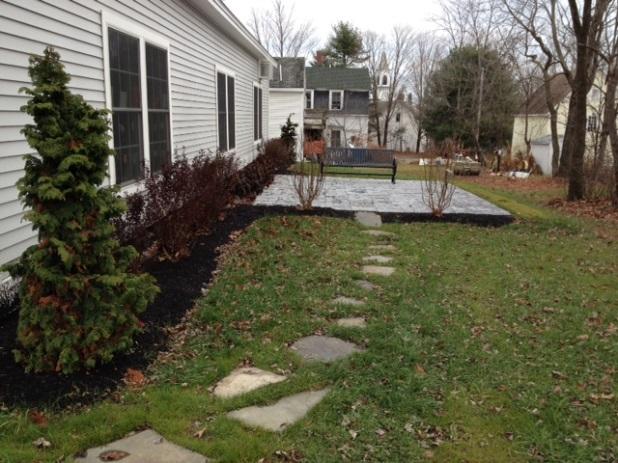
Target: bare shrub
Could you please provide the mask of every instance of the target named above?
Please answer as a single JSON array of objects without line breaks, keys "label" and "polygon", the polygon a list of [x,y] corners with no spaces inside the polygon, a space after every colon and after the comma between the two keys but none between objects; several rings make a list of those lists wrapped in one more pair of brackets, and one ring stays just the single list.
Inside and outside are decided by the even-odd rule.
[{"label": "bare shrub", "polygon": [[297,194],[299,202],[299,208],[302,210],[308,210],[312,209],[313,203],[322,191],[324,182],[324,177],[319,164],[315,162],[308,162],[304,161],[297,164],[293,172],[293,180],[294,188]]},{"label": "bare shrub", "polygon": [[434,217],[442,217],[444,212],[451,204],[455,189],[452,183],[453,174],[452,165],[452,159],[446,158],[440,166],[435,162],[427,163],[424,167],[424,176],[422,180],[422,199],[424,204],[429,207]]}]

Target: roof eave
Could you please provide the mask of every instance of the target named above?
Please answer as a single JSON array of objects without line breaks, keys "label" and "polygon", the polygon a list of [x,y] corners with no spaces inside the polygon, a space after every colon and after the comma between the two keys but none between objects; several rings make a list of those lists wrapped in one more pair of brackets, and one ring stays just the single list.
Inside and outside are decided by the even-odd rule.
[{"label": "roof eave", "polygon": [[222,0],[186,0],[201,12],[216,25],[223,29],[231,38],[251,52],[257,57],[267,62],[272,66],[276,66],[277,62],[270,54],[257,40],[234,14],[225,4]]}]

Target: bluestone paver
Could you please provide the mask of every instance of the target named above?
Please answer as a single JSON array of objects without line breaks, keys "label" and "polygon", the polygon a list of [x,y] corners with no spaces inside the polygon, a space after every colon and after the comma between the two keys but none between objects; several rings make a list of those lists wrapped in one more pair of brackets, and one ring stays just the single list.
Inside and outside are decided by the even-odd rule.
[{"label": "bluestone paver", "polygon": [[326,336],[308,336],[297,341],[290,348],[294,351],[306,361],[315,361],[324,363],[328,363],[345,358],[355,353],[364,351],[355,344],[340,339]]},{"label": "bluestone paver", "polygon": [[214,395],[220,398],[232,398],[255,390],[265,386],[278,383],[287,380],[285,376],[279,375],[256,368],[249,367],[247,368],[241,368],[234,371],[228,376],[220,381],[215,387],[213,391]]}]

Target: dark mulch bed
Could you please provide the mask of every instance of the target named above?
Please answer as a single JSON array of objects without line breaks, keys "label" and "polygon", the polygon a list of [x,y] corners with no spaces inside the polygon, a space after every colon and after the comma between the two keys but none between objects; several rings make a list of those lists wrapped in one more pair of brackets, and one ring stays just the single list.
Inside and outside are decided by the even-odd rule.
[{"label": "dark mulch bed", "polygon": [[237,231],[243,230],[267,212],[248,206],[239,206],[230,210],[225,219],[215,225],[211,233],[200,238],[193,249],[191,256],[177,263],[165,262],[151,262],[144,269],[156,278],[162,292],[142,317],[145,327],[144,332],[137,337],[133,350],[127,354],[119,356],[111,363],[90,371],[70,376],[25,374],[22,367],[14,363],[12,351],[16,346],[17,313],[13,312],[0,321],[0,404],[11,406],[63,408],[83,406],[107,396],[117,388],[128,368],[144,370],[160,351],[165,349],[167,342],[166,328],[178,324],[201,294],[201,289],[209,283],[216,268],[217,249],[230,241],[230,235]]}]

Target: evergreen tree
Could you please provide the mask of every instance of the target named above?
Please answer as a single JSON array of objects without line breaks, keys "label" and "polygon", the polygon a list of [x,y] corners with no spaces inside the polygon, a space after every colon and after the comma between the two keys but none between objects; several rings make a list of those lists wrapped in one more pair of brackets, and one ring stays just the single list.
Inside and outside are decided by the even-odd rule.
[{"label": "evergreen tree", "polygon": [[366,61],[366,56],[364,56],[364,51],[363,40],[361,32],[349,23],[342,21],[333,26],[333,35],[330,37],[327,49],[327,53],[329,58],[328,63],[335,66],[346,67]]},{"label": "evergreen tree", "polygon": [[26,250],[18,262],[6,267],[12,276],[20,279],[20,310],[18,332],[19,349],[15,352],[17,361],[23,363],[27,371],[71,373],[83,367],[92,368],[98,363],[110,361],[115,353],[128,349],[141,326],[138,316],[154,298],[158,291],[154,278],[149,275],[132,273],[128,270],[138,254],[132,247],[121,247],[116,239],[112,220],[123,213],[125,205],[115,189],[101,187],[107,175],[109,156],[114,153],[109,147],[109,125],[106,111],[94,109],[78,95],[74,95],[66,88],[70,79],[60,61],[59,53],[48,47],[42,57],[31,56],[29,72],[33,85],[33,89],[21,89],[31,98],[22,109],[35,120],[22,130],[29,144],[38,154],[25,156],[25,175],[17,184],[23,204],[30,210],[25,215],[38,233],[39,243]]},{"label": "evergreen tree", "polygon": [[290,158],[294,161],[295,154],[297,135],[296,128],[297,130],[298,125],[297,123],[293,123],[290,115],[287,119],[286,124],[281,127],[281,139],[285,144],[290,154]]}]

